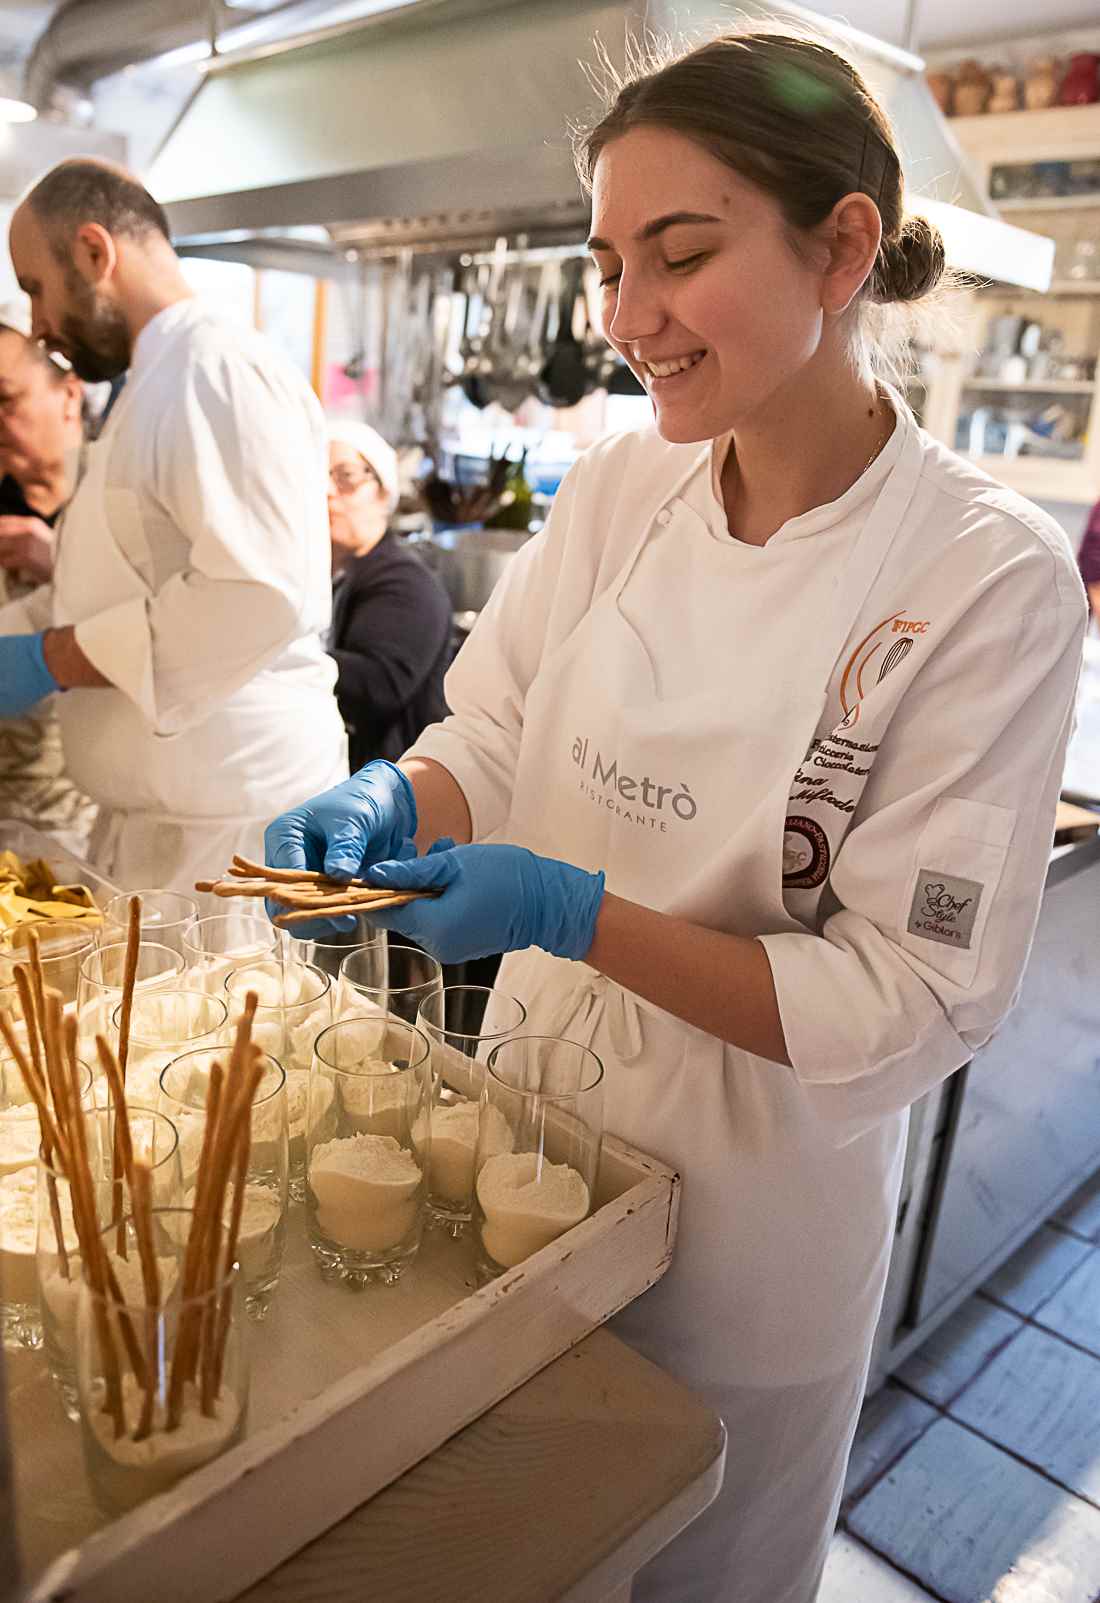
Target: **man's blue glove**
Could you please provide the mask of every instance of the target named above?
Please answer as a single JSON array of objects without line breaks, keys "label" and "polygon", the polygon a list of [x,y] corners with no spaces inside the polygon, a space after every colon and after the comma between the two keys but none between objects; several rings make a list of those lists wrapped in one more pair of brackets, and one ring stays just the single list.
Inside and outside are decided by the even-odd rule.
[{"label": "man's blue glove", "polygon": [[0,716],[12,717],[21,715],[60,687],[45,662],[43,651],[44,632],[22,635],[0,636]]},{"label": "man's blue glove", "polygon": [[413,788],[405,775],[390,762],[378,760],[368,763],[352,777],[276,818],[265,830],[265,861],[271,867],[319,870],[335,879],[346,880],[359,876],[369,864],[398,856],[404,841],[416,834],[417,810]]},{"label": "man's blue glove", "polygon": [[395,890],[441,889],[442,895],[379,913],[364,909],[372,924],[410,938],[444,963],[456,963],[488,955],[538,946],[556,956],[583,959],[591,946],[604,889],[604,873],[594,874],[516,846],[488,844],[457,846],[447,838],[437,841],[425,857],[376,864],[365,874],[372,884]]}]

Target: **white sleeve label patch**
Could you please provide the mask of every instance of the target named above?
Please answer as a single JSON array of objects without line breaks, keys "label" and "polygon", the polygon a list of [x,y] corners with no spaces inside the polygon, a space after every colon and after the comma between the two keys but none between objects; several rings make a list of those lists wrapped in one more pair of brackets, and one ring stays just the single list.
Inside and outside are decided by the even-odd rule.
[{"label": "white sleeve label patch", "polygon": [[981,883],[934,870],[922,869],[918,873],[915,892],[908,919],[907,928],[910,934],[968,951],[976,917],[984,887]]}]

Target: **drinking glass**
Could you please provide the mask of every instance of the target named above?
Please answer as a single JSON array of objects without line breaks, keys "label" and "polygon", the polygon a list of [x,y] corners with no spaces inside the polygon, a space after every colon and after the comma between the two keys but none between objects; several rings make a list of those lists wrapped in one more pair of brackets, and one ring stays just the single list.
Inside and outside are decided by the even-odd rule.
[{"label": "drinking glass", "polygon": [[[264,1319],[280,1275],[284,1253],[288,1194],[288,1126],[285,1070],[273,1057],[263,1056],[263,1074],[252,1097],[251,1141],[245,1173],[236,1254],[241,1267],[246,1311],[255,1321]],[[209,1047],[184,1053],[167,1066],[161,1075],[160,1106],[180,1128],[186,1204],[190,1207],[202,1143],[211,1070],[216,1062],[227,1063],[226,1053]],[[234,1206],[235,1176],[226,1189],[225,1221],[228,1225]]]},{"label": "drinking glass", "polygon": [[[229,1041],[228,1009],[224,1001],[203,991],[165,988],[134,997],[131,1013],[126,1081],[127,1100],[153,1107],[157,1105],[162,1070],[183,1052],[204,1046],[223,1045]],[[112,1041],[118,1042],[121,1016],[121,1002],[112,1013]]]},{"label": "drinking glass", "polygon": [[254,913],[236,912],[201,917],[181,936],[181,946],[188,965],[188,982],[219,996],[223,995],[226,976],[238,968],[264,962],[275,957],[279,949],[280,934],[267,918]]},{"label": "drinking glass", "polygon": [[324,1279],[359,1288],[371,1282],[393,1284],[420,1248],[429,1167],[431,1074],[429,1044],[423,1032],[397,1019],[377,1016],[348,1018],[333,1024],[317,1038],[310,1081],[307,1135],[307,1213],[310,1243]]},{"label": "drinking glass", "polygon": [[585,1218],[590,1212],[597,1182],[603,1130],[603,1064],[592,1050],[561,1038],[530,1036],[508,1039],[490,1051],[482,1096],[475,1168],[474,1209],[477,1272],[481,1284],[520,1263]]},{"label": "drinking glass", "polygon": [[[44,1340],[35,1273],[37,1164],[40,1146],[40,1133],[36,1109],[13,1057],[0,1055],[0,1334],[5,1345],[38,1348]],[[82,1104],[90,1097],[91,1075],[85,1064],[80,1065]]]},{"label": "drinking glass", "polygon": [[[76,1305],[82,1266],[73,1218],[70,1183],[55,1158],[48,1163],[41,1153],[38,1162],[36,1243],[37,1282],[47,1364],[68,1418],[78,1419],[75,1340]],[[170,1119],[148,1108],[128,1108],[133,1155],[150,1168],[153,1203],[160,1207],[179,1207],[184,1199],[178,1133]],[[115,1116],[113,1108],[97,1107],[85,1115],[86,1140],[93,1181],[93,1199],[98,1227],[119,1224],[131,1207],[130,1191],[123,1178],[113,1181]],[[118,1254],[118,1232],[113,1239],[113,1253]]]},{"label": "drinking glass", "polygon": [[190,896],[178,892],[154,888],[120,893],[110,899],[105,909],[104,943],[124,940],[128,929],[130,900],[135,895],[141,898],[140,932],[142,940],[166,946],[183,955],[183,939],[197,921],[199,910],[197,901]]},{"label": "drinking glass", "polygon": [[411,1025],[415,1024],[421,1003],[429,996],[443,990],[442,967],[438,961],[419,948],[386,941],[349,953],[340,965],[340,987],[337,1017],[379,1013],[397,1018]]},{"label": "drinking glass", "polygon": [[[111,1034],[111,1017],[121,1001],[126,959],[126,941],[117,941],[100,946],[86,954],[81,963],[77,992],[77,1015],[82,1048],[89,1061],[97,1062],[95,1035],[100,1034],[109,1039]],[[178,952],[158,943],[142,941],[139,945],[134,995],[158,989],[179,988],[185,960]]]},{"label": "drinking glass", "polygon": [[305,1190],[305,1131],[310,1067],[315,1039],[332,1020],[332,984],[329,975],[312,965],[269,960],[233,971],[224,981],[231,1025],[240,1016],[248,991],[256,991],[260,1000],[252,1026],[252,1041],[281,1063],[286,1073],[286,1094],[290,1147],[290,1196],[296,1202],[303,1201]]},{"label": "drinking glass", "polygon": [[[99,1294],[84,1280],[78,1294],[76,1326],[77,1382],[85,1468],[97,1503],[110,1515],[120,1515],[238,1443],[243,1436],[248,1405],[249,1359],[238,1266],[220,1267],[211,1287],[200,1295],[185,1296],[183,1277],[186,1238],[193,1217],[189,1210],[153,1209],[151,1219],[161,1296],[156,1307],[147,1303],[132,1219],[125,1220],[126,1266],[116,1263],[123,1303]],[[177,1428],[169,1429],[175,1381],[179,1391],[180,1412]],[[114,1254],[116,1226],[106,1232],[108,1252]],[[117,1424],[111,1398],[117,1398]]]},{"label": "drinking glass", "polygon": [[[30,964],[28,930],[33,927],[37,933],[39,951],[45,985],[59,991],[65,1006],[76,1004],[81,962],[99,943],[99,929],[82,921],[44,920],[32,925],[22,925],[0,931],[0,988],[14,985],[13,969],[16,963]],[[0,1004],[6,1003],[6,997],[0,996]]]},{"label": "drinking glass", "polygon": [[322,941],[296,936],[291,929],[286,931],[289,942],[289,950],[293,961],[311,964],[327,973],[336,988],[342,961],[353,952],[365,949],[386,946],[386,932],[377,930],[363,914],[354,914],[354,927],[345,934],[333,931]]},{"label": "drinking glass", "polygon": [[457,985],[427,996],[420,1006],[417,1025],[429,1039],[433,1082],[431,1114],[431,1154],[428,1206],[433,1219],[455,1239],[463,1233],[471,1217],[479,1106],[484,1077],[484,1059],[491,1048],[521,1030],[528,1014],[519,1000],[489,987]]}]

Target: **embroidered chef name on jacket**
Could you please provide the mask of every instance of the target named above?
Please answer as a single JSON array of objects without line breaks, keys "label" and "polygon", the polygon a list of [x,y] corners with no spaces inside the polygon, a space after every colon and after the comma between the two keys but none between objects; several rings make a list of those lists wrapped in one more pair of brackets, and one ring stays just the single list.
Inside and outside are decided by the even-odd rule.
[{"label": "embroidered chef name on jacket", "polygon": [[623,819],[666,834],[669,822],[691,823],[698,814],[698,806],[686,783],[676,786],[660,783],[647,775],[638,777],[621,770],[617,758],[608,758],[585,737],[577,736],[572,745],[572,759],[581,772],[580,787],[582,794],[595,804],[608,809]]},{"label": "embroidered chef name on jacket", "polygon": [[927,939],[968,950],[983,889],[981,883],[923,868],[919,873],[907,925],[909,932]]},{"label": "embroidered chef name on jacket", "polygon": [[[854,813],[878,745],[859,742],[835,735],[815,739],[794,777],[790,798],[792,802],[817,802],[826,804],[845,814]],[[849,776],[857,782],[853,787],[842,784],[842,776]]]}]

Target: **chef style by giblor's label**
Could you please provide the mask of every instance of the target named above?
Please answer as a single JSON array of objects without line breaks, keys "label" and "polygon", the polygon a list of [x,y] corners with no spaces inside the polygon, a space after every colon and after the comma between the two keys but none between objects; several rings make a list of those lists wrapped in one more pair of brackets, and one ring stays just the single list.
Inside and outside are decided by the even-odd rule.
[{"label": "chef style by giblor's label", "polygon": [[920,869],[907,926],[910,934],[968,951],[984,886],[980,883],[929,869]]},{"label": "chef style by giblor's label", "polygon": [[617,757],[605,754],[586,737],[578,736],[573,742],[571,757],[580,771],[580,788],[583,795],[595,805],[606,808],[625,821],[665,834],[671,825],[692,823],[698,814],[698,804],[686,783],[671,785],[659,781],[648,774],[640,776],[630,774],[621,768]]}]

